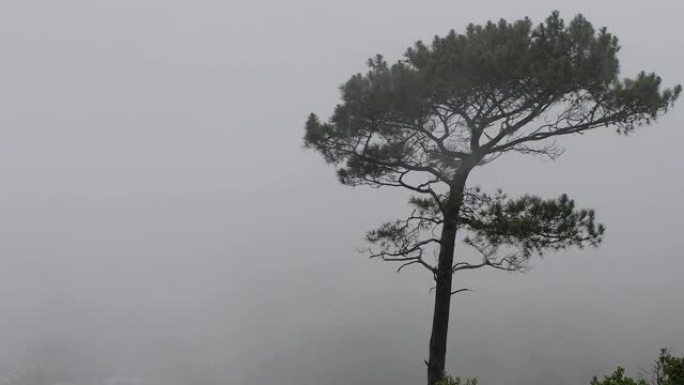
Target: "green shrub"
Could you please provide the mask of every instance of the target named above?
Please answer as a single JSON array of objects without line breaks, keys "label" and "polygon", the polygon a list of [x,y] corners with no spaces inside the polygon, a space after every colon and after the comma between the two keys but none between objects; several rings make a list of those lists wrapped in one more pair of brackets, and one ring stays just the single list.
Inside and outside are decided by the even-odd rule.
[{"label": "green shrub", "polygon": [[614,373],[609,376],[605,376],[603,380],[599,380],[594,376],[591,382],[591,385],[649,385],[644,379],[635,380],[629,377],[624,377],[624,368],[618,367]]},{"label": "green shrub", "polygon": [[476,379],[467,379],[463,380],[462,381],[460,377],[453,377],[449,375],[445,375],[443,379],[436,384],[437,385],[477,385],[478,383]]},{"label": "green shrub", "polygon": [[[677,357],[673,356],[665,349],[663,349],[655,363],[652,370],[648,373],[647,378],[640,378],[636,379],[625,376],[625,368],[619,367],[612,374],[601,379],[594,377],[589,385],[684,385],[684,357]],[[454,377],[446,374],[445,377],[435,385],[478,385],[477,379],[469,379],[467,378],[463,380],[459,377]]]},{"label": "green shrub", "polygon": [[667,350],[663,349],[650,374],[651,381],[641,378],[637,380],[624,376],[624,369],[620,367],[610,376],[605,376],[602,380],[598,380],[595,376],[591,381],[591,385],[684,385],[684,357],[673,357]]},{"label": "green shrub", "polygon": [[684,385],[684,357],[673,357],[667,350],[663,349],[654,367],[654,381],[655,385]]}]

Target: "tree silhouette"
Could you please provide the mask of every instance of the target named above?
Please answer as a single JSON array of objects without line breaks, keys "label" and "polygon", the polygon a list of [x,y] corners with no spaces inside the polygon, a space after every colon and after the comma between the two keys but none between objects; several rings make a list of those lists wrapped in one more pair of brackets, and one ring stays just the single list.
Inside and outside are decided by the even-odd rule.
[{"label": "tree silhouette", "polygon": [[[641,126],[650,124],[670,107],[681,91],[681,86],[660,90],[661,79],[655,74],[642,72],[630,79],[619,79],[618,40],[604,28],[597,30],[581,14],[566,24],[556,11],[537,27],[528,19],[468,26],[463,35],[452,31],[444,37],[436,37],[430,46],[419,42],[407,50],[403,58],[390,66],[380,55],[369,60],[367,73],[354,75],[341,87],[342,100],[327,123],[311,113],[306,123],[305,145],[321,153],[327,162],[336,166],[340,182],[348,186],[399,187],[415,192],[409,203],[415,208],[410,216],[388,223],[368,233],[371,257],[400,263],[399,269],[414,264],[428,269],[436,280],[434,313],[428,360],[428,385],[436,384],[444,374],[450,298],[457,290],[452,289],[452,273],[485,267],[517,272],[524,269],[531,256],[572,246],[597,246],[605,228],[595,222],[594,211],[576,208],[573,200],[564,195],[551,200],[529,195],[513,199],[502,192],[488,193],[465,185],[470,172],[509,152],[556,157],[562,152],[554,139],[610,126],[625,135]],[[481,254],[481,261],[453,261],[457,234],[463,234],[463,242]],[[435,264],[428,257],[431,252],[437,255]]]}]

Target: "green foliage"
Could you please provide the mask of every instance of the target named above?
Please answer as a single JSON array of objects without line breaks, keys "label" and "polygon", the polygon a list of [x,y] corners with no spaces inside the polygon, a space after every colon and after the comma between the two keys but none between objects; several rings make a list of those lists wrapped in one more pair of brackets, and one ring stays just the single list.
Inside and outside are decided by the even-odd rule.
[{"label": "green foliage", "polygon": [[[536,26],[528,19],[468,26],[463,34],[452,31],[443,37],[435,37],[431,44],[415,43],[400,60],[390,65],[380,54],[368,61],[368,72],[355,74],[341,87],[342,99],[327,122],[311,113],[306,121],[304,143],[337,168],[338,181],[348,186],[401,187],[415,194],[409,201],[414,211],[407,217],[386,223],[367,234],[370,256],[401,263],[399,270],[414,263],[430,270],[436,281],[435,313],[428,368],[428,381],[434,382],[444,370],[450,296],[465,289],[452,290],[451,275],[457,271],[489,267],[510,271],[524,271],[526,261],[534,254],[571,247],[598,246],[605,229],[595,222],[594,211],[575,207],[574,201],[563,195],[553,200],[527,195],[512,200],[502,193],[488,194],[467,186],[469,173],[509,152],[558,158],[563,152],[554,141],[560,137],[610,127],[624,135],[653,122],[671,107],[681,92],[681,86],[662,88],[658,74],[642,72],[631,78],[619,77],[618,40],[604,28],[596,29],[580,14],[567,23],[555,11],[542,23]],[[464,241],[482,255],[481,262],[454,261],[454,245],[458,231],[466,233]],[[612,385],[625,381],[621,372],[605,380]],[[423,255],[437,255],[437,264],[427,262]],[[452,384],[461,384],[459,379],[447,379]]]},{"label": "green foliage", "polygon": [[[610,376],[604,376],[601,380],[594,376],[591,381],[590,385],[684,385],[684,357],[676,357],[671,355],[667,350],[663,349],[660,354],[649,376],[652,380],[650,381],[644,378],[635,379],[625,375],[625,369],[619,366]],[[468,379],[462,380],[458,377],[453,377],[445,374],[444,378],[436,385],[478,385],[477,379]]]},{"label": "green foliage", "polygon": [[684,357],[673,357],[667,350],[663,349],[660,354],[650,374],[651,382],[643,378],[636,380],[624,375],[625,370],[619,366],[614,373],[600,380],[595,377],[591,380],[591,385],[684,385]]},{"label": "green foliage", "polygon": [[477,379],[465,379],[463,382],[460,377],[453,377],[449,375],[445,375],[436,385],[477,385],[478,383]]},{"label": "green foliage", "polygon": [[684,357],[673,357],[667,350],[663,349],[655,365],[654,370],[655,385],[684,385]]},{"label": "green foliage", "polygon": [[[535,27],[529,19],[468,26],[463,35],[452,31],[444,37],[435,37],[430,47],[420,41],[406,51],[404,59],[390,65],[379,55],[369,61],[368,73],[354,75],[342,87],[342,100],[328,123],[321,123],[314,113],[310,115],[306,125],[305,144],[323,154],[328,162],[340,165],[339,176],[343,183],[351,185],[374,183],[381,177],[397,176],[406,170],[426,171],[446,180],[458,169],[467,154],[479,153],[478,162],[500,151],[538,152],[546,149],[524,145],[554,136],[576,133],[600,127],[613,126],[623,133],[631,132],[637,126],[649,123],[672,104],[681,91],[681,86],[660,90],[661,80],[656,74],[642,72],[633,78],[619,79],[618,40],[604,28],[597,30],[580,14],[567,25],[555,11],[545,22]],[[548,114],[553,124],[537,124],[534,130],[523,133],[522,128]]]},{"label": "green foliage", "polygon": [[465,242],[478,248],[507,246],[518,247],[521,256],[527,258],[534,252],[541,254],[547,249],[559,250],[571,246],[597,246],[601,241],[605,230],[603,225],[596,224],[594,211],[586,209],[575,209],[575,203],[565,195],[552,199],[545,200],[535,196],[526,195],[516,199],[508,199],[501,191],[492,196],[485,194],[470,194],[466,197],[459,222],[474,233],[473,237],[466,238]]},{"label": "green foliage", "polygon": [[624,377],[624,370],[622,367],[618,367],[614,373],[609,376],[605,376],[602,380],[598,380],[595,376],[591,381],[591,385],[649,385],[644,379],[635,380],[629,377]]},{"label": "green foliage", "polygon": [[[657,359],[652,372],[648,377],[653,379],[650,381],[644,378],[635,379],[625,375],[625,369],[619,366],[610,376],[604,376],[601,380],[594,376],[591,381],[590,385],[684,385],[684,357],[679,357],[673,356],[667,350],[663,349]],[[445,374],[444,378],[436,385],[478,385],[477,379],[468,379],[462,380],[458,377],[453,377]]]},{"label": "green foliage", "polygon": [[458,213],[454,226],[469,233],[464,241],[483,255],[485,263],[477,265],[461,264],[454,269],[490,266],[519,271],[532,254],[574,246],[597,246],[600,242],[605,228],[595,222],[594,211],[575,208],[573,201],[564,195],[556,199],[544,199],[529,195],[512,200],[499,192],[492,195],[473,189],[458,191],[473,168],[487,164],[507,152],[542,155],[554,158],[562,153],[554,138],[612,126],[620,133],[629,133],[638,126],[649,124],[671,106],[681,92],[681,86],[663,90],[658,75],[642,72],[631,78],[619,78],[618,39],[603,28],[597,30],[580,14],[567,23],[555,12],[537,27],[528,19],[468,26],[462,34],[452,31],[443,37],[435,37],[430,45],[418,42],[407,50],[402,60],[390,65],[379,55],[369,60],[367,73],[353,75],[342,87],[342,100],[327,123],[312,113],[306,123],[305,145],[323,154],[326,161],[338,166],[337,175],[342,183],[350,186],[401,187],[417,193],[410,201],[415,211],[410,217],[387,223],[366,235],[376,251],[370,255],[393,261],[423,263],[421,256],[426,247],[440,248],[439,233],[446,219]]}]

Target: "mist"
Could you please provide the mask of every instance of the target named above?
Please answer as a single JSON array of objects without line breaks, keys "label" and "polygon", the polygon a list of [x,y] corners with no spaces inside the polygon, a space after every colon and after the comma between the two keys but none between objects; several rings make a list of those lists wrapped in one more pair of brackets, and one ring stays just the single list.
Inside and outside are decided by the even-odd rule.
[{"label": "mist", "polygon": [[[423,383],[432,313],[431,276],[418,268],[402,271],[358,253],[365,231],[407,212],[405,192],[343,187],[316,153],[303,149],[304,120],[311,111],[327,118],[339,100],[339,85],[364,68],[367,58],[379,53],[394,62],[412,43],[489,20],[529,18],[538,23],[556,8],[566,20],[578,13],[620,37],[622,74],[632,76],[642,69],[661,74],[667,87],[684,80],[684,36],[680,30],[683,2],[654,0],[647,3],[608,1],[427,1],[404,5],[386,0],[371,2],[166,0],[6,2],[0,3],[0,134],[0,385],[360,384],[395,385]],[[470,184],[504,189],[515,196],[528,192],[548,197],[568,192],[580,206],[593,208],[608,230],[601,248],[564,251],[533,260],[526,275],[491,271],[455,276],[455,284],[474,290],[453,299],[447,367],[453,374],[478,378],[482,384],[577,385],[624,365],[632,373],[649,366],[662,346],[684,353],[684,271],[682,223],[684,116],[679,105],[657,123],[624,137],[610,129],[561,140],[566,153],[554,162],[509,154],[473,173]]]}]

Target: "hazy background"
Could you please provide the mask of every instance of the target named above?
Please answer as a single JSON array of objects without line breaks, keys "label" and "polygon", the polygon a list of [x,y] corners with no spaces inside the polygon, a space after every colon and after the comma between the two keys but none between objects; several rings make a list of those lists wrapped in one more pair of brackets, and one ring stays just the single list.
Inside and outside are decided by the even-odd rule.
[{"label": "hazy background", "polygon": [[[378,52],[395,61],[412,42],[490,19],[530,17],[537,23],[557,8],[567,20],[580,11],[598,26],[605,25],[620,38],[623,74],[632,75],[642,69],[659,72],[668,86],[684,80],[684,34],[680,33],[684,1],[414,1],[410,6],[394,1],[294,1],[65,0],[57,1],[2,1],[0,12],[0,384],[293,385],[411,385],[424,383],[432,301],[430,276],[418,268],[395,275],[393,267],[355,254],[365,230],[406,211],[403,192],[342,187],[317,155],[302,149],[303,122],[310,111],[328,116],[339,99],[338,86]],[[581,206],[594,207],[609,230],[600,250],[573,250],[534,261],[532,272],[522,275],[494,271],[458,276],[456,284],[476,290],[454,299],[447,368],[455,374],[478,377],[482,384],[580,385],[620,364],[631,369],[648,368],[662,346],[684,353],[683,180],[684,108],[681,104],[658,124],[622,138],[610,130],[562,140],[568,152],[556,162],[508,155],[473,175],[472,183],[547,196],[568,192]]]}]

